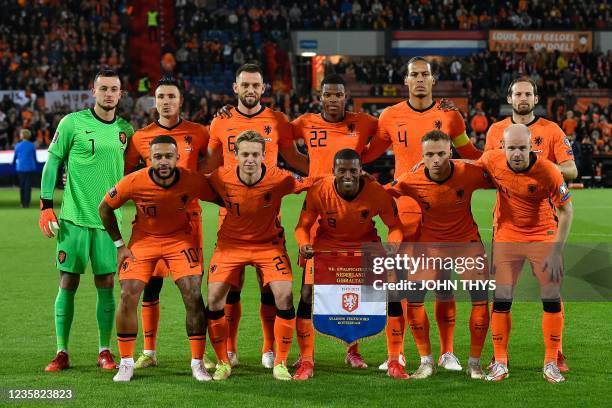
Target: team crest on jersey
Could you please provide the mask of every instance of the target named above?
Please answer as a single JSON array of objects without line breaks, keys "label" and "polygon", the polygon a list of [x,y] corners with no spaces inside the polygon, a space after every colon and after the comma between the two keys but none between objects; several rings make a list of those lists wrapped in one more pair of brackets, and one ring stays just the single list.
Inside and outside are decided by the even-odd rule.
[{"label": "team crest on jersey", "polygon": [[363,220],[367,219],[367,218],[369,214],[369,210],[367,209],[365,209],[360,212],[360,215],[362,219]]},{"label": "team crest on jersey", "polygon": [[127,140],[127,136],[125,132],[119,132],[119,139],[122,144],[126,144]]},{"label": "team crest on jersey", "polygon": [[266,125],[265,127],[264,125],[264,132],[267,136],[268,135],[272,132],[272,127],[270,125]]},{"label": "team crest on jersey", "polygon": [[435,129],[440,130],[441,130],[442,126],[442,121],[440,120],[435,120],[434,125]]},{"label": "team crest on jersey", "polygon": [[532,194],[534,194],[537,190],[537,186],[534,184],[529,184],[528,187],[528,192]]},{"label": "team crest on jersey", "polygon": [[462,200],[464,196],[465,192],[463,189],[460,189],[456,190],[456,195],[458,200]]},{"label": "team crest on jersey", "polygon": [[60,264],[63,264],[65,262],[67,255],[65,251],[61,250],[58,253],[58,260]]},{"label": "team crest on jersey", "polygon": [[350,313],[357,309],[359,306],[359,294],[352,292],[342,293],[342,308],[348,312]]},{"label": "team crest on jersey", "polygon": [[118,193],[116,187],[112,187],[109,191],[108,193],[110,198],[115,198]]},{"label": "team crest on jersey", "polygon": [[128,266],[128,262],[126,261],[127,262],[123,262],[122,265],[122,269],[123,271],[127,270]]},{"label": "team crest on jersey", "polygon": [[217,269],[217,265],[216,264],[212,264],[209,269],[209,274],[213,274],[216,270]]},{"label": "team crest on jersey", "polygon": [[186,135],[185,137],[184,135],[184,140],[186,144],[191,145],[193,140],[193,137],[190,135]]},{"label": "team crest on jersey", "polygon": [[536,146],[540,146],[543,142],[543,138],[541,136],[537,136],[534,140],[534,142]]},{"label": "team crest on jersey", "polygon": [[181,196],[181,201],[183,205],[183,207],[181,208],[185,208],[184,207],[187,203],[189,198],[187,194],[185,194]]}]

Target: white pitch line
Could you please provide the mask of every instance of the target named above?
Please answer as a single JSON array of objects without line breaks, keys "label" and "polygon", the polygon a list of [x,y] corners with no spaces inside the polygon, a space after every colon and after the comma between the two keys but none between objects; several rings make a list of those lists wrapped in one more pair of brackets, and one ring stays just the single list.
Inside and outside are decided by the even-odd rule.
[{"label": "white pitch line", "polygon": [[[612,233],[578,233],[570,232],[570,235],[577,236],[583,236],[602,237],[612,237]],[[491,228],[479,228],[479,230],[486,231],[491,231],[492,233],[493,229]]]}]

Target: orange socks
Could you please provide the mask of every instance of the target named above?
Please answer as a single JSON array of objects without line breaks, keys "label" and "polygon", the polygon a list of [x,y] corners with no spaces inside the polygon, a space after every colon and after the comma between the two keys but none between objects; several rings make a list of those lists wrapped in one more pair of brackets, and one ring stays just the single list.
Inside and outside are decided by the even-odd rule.
[{"label": "orange socks", "polygon": [[456,304],[454,298],[446,300],[440,300],[436,299],[434,308],[434,312],[439,331],[440,341],[440,354],[443,354],[447,352],[453,352],[454,336],[454,332],[456,317]]},{"label": "orange socks", "polygon": [[469,323],[470,335],[470,352],[469,357],[480,358],[489,327],[489,316],[488,305],[486,301],[474,303],[472,305]]},{"label": "orange socks", "polygon": [[127,333],[117,333],[118,347],[120,356],[122,359],[129,358],[133,358],[134,354],[135,346],[135,342],[137,334],[133,333],[125,334]]},{"label": "orange socks", "polygon": [[159,299],[150,302],[144,301],[142,302],[141,317],[144,336],[144,350],[156,350],[156,341],[159,323],[160,311]]},{"label": "orange socks", "polygon": [[404,344],[404,333],[405,331],[404,316],[387,316],[386,335],[388,354],[388,361],[397,361],[403,350]]},{"label": "orange socks", "polygon": [[290,310],[277,310],[274,328],[274,333],[276,348],[276,352],[274,364],[275,365],[282,363],[286,363],[291,347],[293,336],[296,326],[295,310],[292,306]]},{"label": "orange socks", "polygon": [[[563,326],[564,324],[565,317],[564,308],[564,304],[562,300],[560,301],[561,309],[561,313],[563,321]],[[561,336],[559,339],[559,352],[563,354],[563,350],[562,333]]]},{"label": "orange socks", "polygon": [[544,364],[557,361],[557,356],[559,351],[561,336],[563,328],[563,317],[562,312],[556,312],[552,313],[544,311],[542,322],[542,329],[544,338],[545,354]]},{"label": "orange socks", "polygon": [[493,305],[493,310],[491,318],[491,326],[495,360],[507,365],[508,361],[508,353],[507,355],[509,337],[511,329],[511,315],[510,311],[511,307],[511,302],[499,302],[495,301]]},{"label": "orange socks", "polygon": [[227,348],[228,326],[223,309],[218,311],[211,311],[207,309],[208,326],[210,341],[215,351],[218,361],[229,362],[227,355]]},{"label": "orange socks", "polygon": [[276,315],[276,309],[273,294],[271,293],[261,293],[260,314],[260,318],[262,329],[263,338],[262,353],[265,353],[274,350],[274,327]]},{"label": "orange socks", "polygon": [[431,345],[429,335],[429,320],[423,303],[409,302],[407,306],[407,320],[412,334],[421,357],[431,355]]},{"label": "orange socks", "polygon": [[311,319],[309,319],[298,317],[296,320],[296,332],[298,344],[299,346],[301,359],[304,360],[313,361],[314,357],[314,344],[315,332],[313,324]]},{"label": "orange socks", "polygon": [[230,291],[227,296],[225,308],[225,316],[228,326],[227,350],[235,353],[237,349],[237,335],[239,323],[242,315],[242,310],[240,300],[240,291]]},{"label": "orange socks", "polygon": [[206,339],[205,333],[200,335],[190,335],[189,338],[190,347],[192,359],[198,360],[202,360],[204,352],[204,347]]}]

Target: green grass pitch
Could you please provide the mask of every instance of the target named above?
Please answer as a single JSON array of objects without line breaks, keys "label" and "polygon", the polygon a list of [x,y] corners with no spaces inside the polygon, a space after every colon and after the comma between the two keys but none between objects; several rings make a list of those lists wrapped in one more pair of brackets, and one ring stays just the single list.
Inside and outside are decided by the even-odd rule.
[{"label": "green grass pitch", "polygon": [[[259,296],[253,269],[249,270],[243,294],[243,315],[239,333],[238,346],[241,365],[227,382],[201,384],[192,379],[189,368],[190,354],[184,326],[184,313],[178,291],[170,280],[166,280],[161,296],[161,319],[158,344],[159,367],[138,371],[133,381],[127,384],[112,383],[112,373],[102,372],[95,366],[97,355],[97,329],[95,321],[95,291],[90,272],[83,276],[76,298],[75,315],[70,341],[71,369],[61,373],[44,373],[44,367],[55,354],[53,307],[59,280],[53,262],[55,242],[42,236],[37,225],[38,209],[18,209],[18,189],[2,189],[0,193],[0,248],[1,258],[0,289],[0,387],[48,389],[72,388],[76,396],[67,406],[191,406],[195,404],[214,407],[249,406],[309,407],[326,406],[502,406],[511,405],[536,407],[559,405],[608,406],[605,395],[609,393],[612,327],[610,320],[612,304],[604,302],[566,302],[566,323],[563,346],[571,369],[564,384],[552,385],[542,380],[543,341],[541,331],[541,304],[524,302],[513,305],[513,328],[510,341],[511,375],[505,382],[493,384],[469,380],[463,373],[439,373],[429,380],[400,382],[394,381],[376,368],[386,357],[385,339],[382,335],[362,345],[361,352],[370,366],[367,370],[350,370],[344,364],[344,346],[319,335],[316,342],[316,369],[314,378],[307,382],[278,383],[260,364],[261,333],[259,319]],[[612,242],[612,228],[609,221],[612,208],[612,190],[579,190],[573,192],[575,212],[571,242]],[[282,215],[297,282],[301,272],[295,263],[296,246],[293,234],[303,196],[291,196],[284,200]],[[480,191],[474,196],[473,209],[485,242],[490,241],[491,209],[494,199],[494,191]],[[468,323],[469,304],[459,302],[454,350],[464,364],[469,350]],[[216,207],[204,204],[205,261],[210,260],[216,232]],[[410,372],[416,368],[418,359],[414,343],[408,333],[406,347]],[[429,301],[429,311],[434,354],[438,349],[437,330]],[[134,210],[130,207],[126,211],[124,226],[127,234]],[[483,354],[483,363],[492,355],[490,335]],[[296,357],[298,349],[294,341],[290,361]],[[296,283],[294,292],[296,305],[300,290]],[[142,336],[137,341],[137,354],[142,348]],[[214,356],[212,347],[207,344],[207,351]],[[525,273],[521,279],[533,279]]]}]

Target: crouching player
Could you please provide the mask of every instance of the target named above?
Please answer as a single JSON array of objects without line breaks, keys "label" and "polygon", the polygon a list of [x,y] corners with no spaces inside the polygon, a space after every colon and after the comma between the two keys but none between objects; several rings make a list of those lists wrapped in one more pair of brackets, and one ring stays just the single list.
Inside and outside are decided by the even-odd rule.
[{"label": "crouching player", "polygon": [[[393,182],[387,192],[395,197],[408,196],[416,200],[422,210],[421,233],[418,240],[416,257],[427,246],[426,253],[430,259],[450,257],[454,259],[463,258],[473,259],[474,268],[462,272],[461,279],[467,281],[485,281],[488,276],[486,257],[477,226],[471,212],[471,197],[475,190],[492,186],[488,176],[480,167],[460,161],[451,161],[451,141],[448,135],[440,131],[430,131],[424,135],[421,142],[424,167],[419,168],[416,172],[406,172]],[[421,364],[411,378],[422,379],[431,376],[435,370],[429,334],[429,320],[424,307],[425,289],[408,292],[407,318],[421,358]],[[470,334],[470,350],[467,372],[474,380],[485,377],[479,361],[489,325],[488,294],[485,289],[470,290],[472,306],[469,324]],[[451,313],[446,315],[447,323],[454,326],[456,314],[453,293],[449,290],[437,290],[436,295],[435,312],[437,320],[441,320],[439,305],[445,302],[452,302]],[[451,359],[460,371],[461,367],[453,349],[453,330],[447,338],[441,329],[439,365],[445,359]],[[441,271],[434,268],[424,273],[430,273],[436,279],[441,280],[450,278],[448,271]],[[397,344],[389,343],[389,356],[397,355],[402,346],[398,338]],[[480,257],[480,267],[475,263]]]},{"label": "crouching player", "polygon": [[265,154],[266,140],[257,132],[248,130],[241,133],[236,139],[234,151],[238,166],[221,167],[212,173],[209,180],[213,188],[224,200],[227,214],[218,232],[217,244],[211,260],[208,276],[208,305],[207,314],[210,339],[219,362],[213,376],[214,380],[223,380],[229,377],[231,372],[227,349],[228,326],[224,310],[227,295],[231,287],[238,287],[244,266],[251,265],[261,271],[263,287],[268,285],[273,293],[277,311],[274,324],[275,356],[273,375],[277,380],[291,380],[286,364],[295,328],[295,311],[293,305],[291,263],[285,248],[284,230],[278,219],[282,197],[292,193],[298,193],[310,186],[307,180],[275,167],[267,167],[262,164]]},{"label": "crouching player", "polygon": [[570,230],[573,214],[570,194],[561,173],[555,164],[531,152],[531,133],[524,124],[512,124],[504,130],[503,150],[486,151],[476,164],[481,165],[490,175],[497,188],[497,210],[494,220],[493,253],[493,268],[496,284],[491,323],[495,362],[485,380],[500,381],[508,376],[508,344],[511,325],[510,311],[517,281],[525,261],[529,261],[534,275],[539,281],[543,308],[542,327],[545,349],[543,376],[548,382],[555,383],[566,381],[556,364],[563,327],[563,319],[560,300],[560,290],[563,274],[562,251]]},{"label": "crouching player", "polygon": [[[381,242],[372,219],[378,215],[389,228],[388,242],[399,244],[403,238],[395,201],[385,192],[382,186],[366,177],[361,175],[362,165],[359,154],[353,149],[343,149],[335,154],[333,162],[333,174],[318,181],[308,192],[296,230],[296,238],[301,255],[307,260],[301,292],[301,301],[298,313],[302,321],[312,326],[312,293],[314,274],[314,263],[313,256],[315,251],[352,251],[361,250],[364,243],[373,242]],[[294,376],[295,380],[308,380],[314,374],[314,335],[298,339],[301,358],[299,368]],[[319,223],[315,234],[312,234],[312,227],[318,219]]]},{"label": "crouching player", "polygon": [[[137,309],[141,293],[153,274],[158,261],[165,262],[182,296],[186,311],[186,325],[192,356],[191,365],[193,377],[200,381],[207,381],[211,379],[202,364],[205,340],[206,321],[201,290],[202,277],[201,262],[201,252],[191,230],[191,224],[188,213],[189,203],[195,198],[213,202],[218,201],[217,195],[211,190],[205,176],[176,166],[179,157],[175,140],[169,136],[158,136],[150,143],[151,166],[132,173],[124,178],[107,193],[99,208],[100,216],[105,227],[117,247],[121,296],[116,319],[118,343],[121,359],[118,373],[114,376],[113,381],[130,381],[133,375],[134,365],[133,355],[138,328]],[[130,200],[136,204],[137,212],[129,245],[125,246],[120,233],[114,211]]]}]

